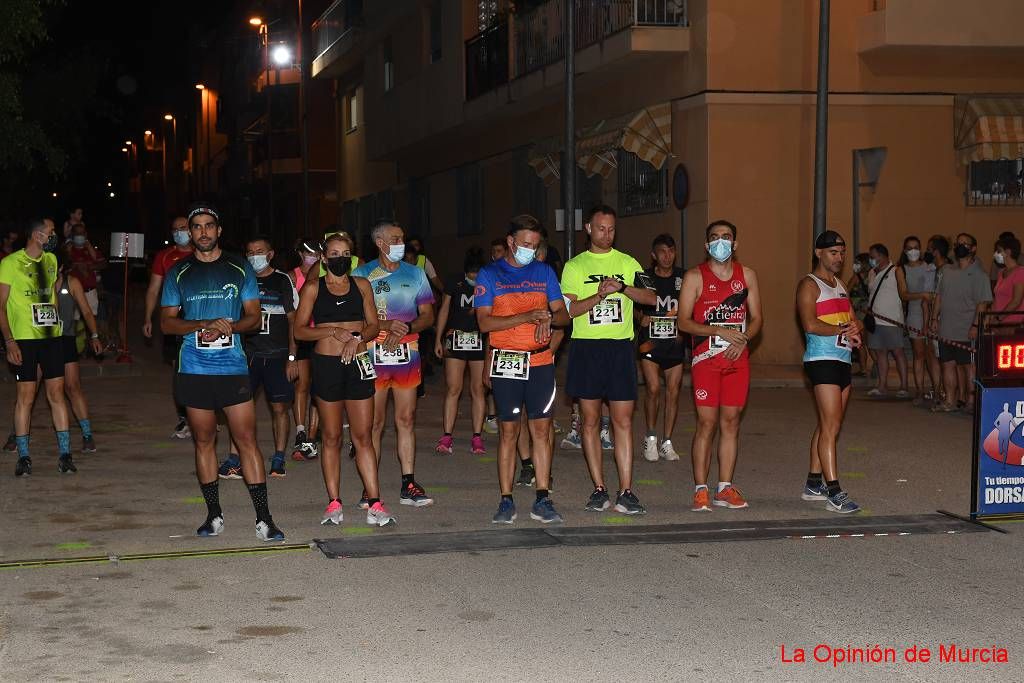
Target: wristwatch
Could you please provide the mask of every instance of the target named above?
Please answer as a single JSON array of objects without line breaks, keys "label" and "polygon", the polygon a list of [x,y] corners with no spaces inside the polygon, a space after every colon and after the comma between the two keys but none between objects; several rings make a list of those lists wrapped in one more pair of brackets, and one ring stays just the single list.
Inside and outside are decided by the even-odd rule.
[{"label": "wristwatch", "polygon": [[97,333],[92,333],[90,337],[90,339],[95,340],[99,339],[99,334]]},{"label": "wristwatch", "polygon": [[361,333],[357,332],[351,332],[350,335],[354,338],[362,342],[362,338]]},{"label": "wristwatch", "polygon": [[289,362],[293,362],[296,361],[296,357],[294,354],[290,354],[286,357]]},{"label": "wristwatch", "polygon": [[618,291],[620,293],[624,292],[627,287],[627,286],[624,282],[620,281],[620,287]]}]

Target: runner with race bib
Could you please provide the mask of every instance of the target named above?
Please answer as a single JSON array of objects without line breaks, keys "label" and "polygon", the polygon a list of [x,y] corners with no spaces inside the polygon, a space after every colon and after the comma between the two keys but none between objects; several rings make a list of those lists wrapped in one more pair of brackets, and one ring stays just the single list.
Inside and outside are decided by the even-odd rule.
[{"label": "runner with race bib", "polygon": [[517,518],[512,494],[522,413],[525,409],[533,445],[531,458],[535,469],[536,499],[531,509],[530,518],[545,523],[558,523],[562,521],[549,496],[552,455],[552,415],[556,390],[554,360],[550,345],[552,324],[567,325],[569,320],[557,278],[550,266],[534,259],[541,239],[540,223],[533,216],[521,215],[512,219],[506,240],[508,248],[504,257],[483,267],[478,274],[474,300],[480,330],[488,334],[490,351],[485,367],[492,389],[498,414],[500,439],[498,454],[498,471],[501,502],[491,522],[510,524]]},{"label": "runner with race bib", "polygon": [[613,248],[617,216],[613,208],[602,205],[591,210],[585,228],[591,241],[590,249],[567,261],[563,269],[561,285],[573,322],[567,374],[567,392],[581,402],[583,452],[595,488],[584,508],[591,511],[603,511],[612,505],[604,482],[601,445],[599,434],[602,401],[608,401],[614,430],[614,454],[620,483],[614,509],[625,514],[644,514],[646,510],[631,489],[633,456],[632,419],[637,392],[633,308],[634,303],[655,307],[657,301],[653,285],[640,264],[632,257]]},{"label": "runner with race bib", "polygon": [[[373,445],[379,462],[381,455],[381,442],[389,395],[394,393],[398,456],[402,471],[401,504],[417,507],[431,505],[433,501],[415,480],[415,416],[418,387],[422,380],[418,341],[420,332],[434,323],[432,291],[424,271],[403,261],[405,244],[403,229],[392,221],[382,220],[375,225],[371,233],[379,253],[379,257],[357,268],[352,275],[369,279],[380,324],[377,339],[367,344],[376,374],[374,402]],[[370,506],[365,491],[359,507],[365,509]]]},{"label": "runner with race bib", "polygon": [[[711,511],[711,504],[729,508],[744,508],[749,505],[732,482],[737,458],[740,417],[748,396],[750,379],[748,342],[759,333],[762,323],[759,287],[753,270],[735,261],[736,227],[728,221],[719,220],[710,224],[706,230],[706,247],[710,259],[685,273],[677,318],[679,330],[692,336],[692,382],[698,422],[691,447],[695,490],[692,511]],[[718,452],[718,489],[712,501],[707,484],[710,469],[711,449],[716,431],[720,432]]]}]

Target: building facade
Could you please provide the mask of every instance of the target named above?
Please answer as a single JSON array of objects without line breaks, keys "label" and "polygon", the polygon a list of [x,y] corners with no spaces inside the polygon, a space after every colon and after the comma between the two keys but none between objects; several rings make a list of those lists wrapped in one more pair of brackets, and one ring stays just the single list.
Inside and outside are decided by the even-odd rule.
[{"label": "building facade", "polygon": [[[767,324],[754,352],[757,363],[798,363],[803,348],[793,309],[795,283],[811,264],[818,0],[576,0],[577,206],[604,202],[619,209],[617,246],[646,262],[651,241],[659,232],[675,235],[686,267],[704,259],[704,225],[722,217],[738,225],[738,257],[759,272]],[[451,274],[460,268],[465,248],[502,236],[509,216],[526,211],[543,218],[560,250],[563,237],[553,229],[560,202],[560,153],[564,126],[562,0],[338,0],[313,23],[313,80],[333,81],[339,222],[366,238],[374,217],[394,215],[411,233],[419,234],[440,271]],[[979,255],[987,261],[999,231],[1024,231],[1021,189],[1024,130],[1024,34],[1024,4],[1008,0],[845,0],[831,3],[827,226],[842,232],[859,252],[880,241],[899,254],[904,237],[970,232],[980,240]],[[672,178],[681,165],[689,177],[688,203],[682,212],[672,204]]]}]

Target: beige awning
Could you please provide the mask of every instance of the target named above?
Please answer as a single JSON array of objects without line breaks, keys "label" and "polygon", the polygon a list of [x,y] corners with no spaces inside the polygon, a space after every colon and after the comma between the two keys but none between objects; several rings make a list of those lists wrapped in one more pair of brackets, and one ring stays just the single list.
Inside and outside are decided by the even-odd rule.
[{"label": "beige awning", "polygon": [[[618,117],[607,119],[579,131],[576,146],[577,165],[589,176],[597,174],[607,177],[617,166],[617,152],[620,148],[633,153],[656,168],[661,169],[671,154],[671,103],[666,102]],[[561,143],[560,138],[550,138],[536,144],[530,154],[529,163],[548,186],[559,178]]]},{"label": "beige awning", "polygon": [[955,148],[962,163],[966,165],[975,161],[1024,158],[1024,95],[1004,96],[981,96],[957,96],[954,111]]}]

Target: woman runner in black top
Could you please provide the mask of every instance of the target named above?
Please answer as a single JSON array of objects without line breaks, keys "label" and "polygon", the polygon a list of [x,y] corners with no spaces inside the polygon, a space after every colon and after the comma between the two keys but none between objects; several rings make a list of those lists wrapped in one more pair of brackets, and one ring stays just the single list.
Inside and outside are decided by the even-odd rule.
[{"label": "woman runner in black top", "polygon": [[[684,273],[683,269],[675,266],[676,251],[674,238],[667,234],[661,234],[654,239],[652,245],[652,266],[645,271],[651,278],[655,286],[657,298],[656,306],[638,306],[635,315],[639,325],[638,346],[646,392],[644,404],[647,429],[644,451],[644,459],[653,462],[659,459],[678,460],[679,456],[674,450],[671,439],[675,425],[682,380],[686,346],[674,320],[678,310],[680,290]],[[661,371],[665,377],[665,397],[664,430],[660,445],[657,432],[657,420],[660,401]]]},{"label": "woman runner in black top", "polygon": [[342,434],[342,405],[347,413],[357,466],[369,504],[366,520],[368,524],[379,526],[394,524],[394,519],[380,500],[376,458],[371,437],[373,417],[374,373],[364,340],[375,338],[378,332],[378,318],[369,281],[349,275],[353,242],[347,235],[335,234],[327,237],[322,252],[326,276],[308,279],[302,288],[294,325],[294,338],[316,342],[311,356],[312,392],[319,414],[323,442],[321,465],[329,502],[321,520],[322,524],[339,524],[344,519],[340,497],[340,450]]},{"label": "woman runner in black top", "polygon": [[470,391],[472,399],[472,435],[470,447],[473,454],[484,454],[486,450],[481,435],[485,409],[484,387],[483,383],[484,361],[483,339],[478,326],[475,312],[473,308],[476,276],[484,264],[483,253],[479,248],[471,248],[465,255],[463,275],[446,284],[437,320],[437,328],[444,332],[435,342],[435,354],[440,358],[444,357],[446,392],[442,416],[443,434],[436,446],[437,453],[452,454],[454,441],[452,436],[463,386],[465,371],[468,363],[470,374]]}]

